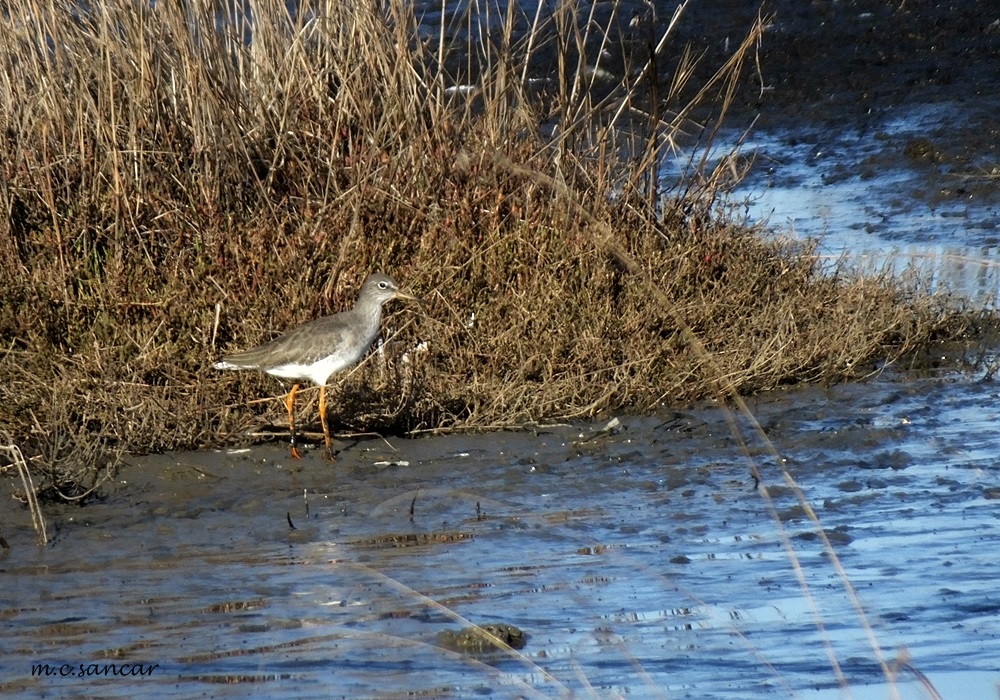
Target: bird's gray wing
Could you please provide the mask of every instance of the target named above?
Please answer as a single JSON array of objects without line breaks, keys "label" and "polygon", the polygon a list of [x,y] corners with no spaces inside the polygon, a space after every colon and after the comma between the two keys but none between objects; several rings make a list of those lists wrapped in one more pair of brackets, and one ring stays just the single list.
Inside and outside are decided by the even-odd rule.
[{"label": "bird's gray wing", "polygon": [[348,325],[343,313],[331,316],[323,317],[299,326],[284,334],[267,342],[244,351],[223,357],[219,363],[250,369],[257,369],[271,367],[289,362],[304,364],[310,364],[328,355],[348,339]]}]

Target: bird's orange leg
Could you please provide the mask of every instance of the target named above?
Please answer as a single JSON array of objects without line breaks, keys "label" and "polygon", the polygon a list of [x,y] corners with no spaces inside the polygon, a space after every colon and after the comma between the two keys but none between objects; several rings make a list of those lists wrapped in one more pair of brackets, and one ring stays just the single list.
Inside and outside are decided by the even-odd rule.
[{"label": "bird's orange leg", "polygon": [[325,384],[320,387],[319,410],[325,441],[327,457],[333,461],[332,444],[327,421],[326,408],[326,386]]},{"label": "bird's orange leg", "polygon": [[289,417],[289,428],[291,436],[291,453],[293,458],[300,459],[301,455],[298,450],[297,443],[297,437],[295,432],[294,415],[294,401],[296,393],[299,388],[299,384],[297,382],[287,396],[285,402]]}]

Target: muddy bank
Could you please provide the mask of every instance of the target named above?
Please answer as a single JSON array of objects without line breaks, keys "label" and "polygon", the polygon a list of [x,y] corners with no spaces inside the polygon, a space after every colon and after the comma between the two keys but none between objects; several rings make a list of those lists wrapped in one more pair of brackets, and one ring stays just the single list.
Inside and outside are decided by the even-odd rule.
[{"label": "muddy bank", "polygon": [[[769,0],[760,6],[764,16],[773,18],[762,42],[758,59],[762,82],[747,81],[740,92],[740,107],[762,114],[762,126],[787,125],[788,119],[820,120],[839,125],[846,119],[872,119],[898,106],[942,102],[960,102],[972,108],[987,107],[998,99],[995,87],[1000,81],[1000,16],[994,3],[983,1],[963,3],[910,0],[902,2],[881,2],[874,0],[799,2],[792,0]],[[689,4],[680,34],[711,57],[718,57],[756,17],[758,6],[733,0],[711,0]],[[995,118],[981,125],[995,135]]]},{"label": "muddy bank", "polygon": [[[1000,13],[992,2],[945,3],[922,0],[899,2],[856,0],[805,2],[771,0],[758,6],[763,16],[771,18],[748,78],[740,84],[726,125],[740,130],[753,123],[755,131],[784,134],[787,148],[811,147],[812,158],[835,158],[840,138],[868,139],[872,148],[856,162],[830,163],[825,178],[867,177],[904,168],[924,177],[923,186],[915,185],[906,194],[934,205],[998,199],[996,179],[1000,174],[1000,121],[996,117],[1000,103]],[[680,37],[705,55],[697,73],[702,81],[757,17],[758,5],[731,0],[710,0],[689,4],[678,27]],[[913,111],[932,113],[936,104],[942,107],[941,119],[923,122],[923,130],[909,130],[904,140],[893,138],[891,123],[913,118]],[[758,169],[779,167],[789,155],[773,148]],[[661,6],[660,14],[667,17],[672,7]]]},{"label": "muddy bank", "polygon": [[[928,289],[955,292],[975,307],[994,308],[997,297],[997,262],[1000,159],[1000,97],[995,89],[1000,73],[1000,15],[992,3],[874,2],[859,1],[799,3],[778,1],[763,6],[773,20],[761,43],[759,59],[760,80],[744,82],[734,106],[725,143],[734,144],[752,122],[755,126],[742,152],[757,156],[748,178],[735,190],[736,198],[748,198],[751,220],[766,220],[783,235],[821,240],[820,252],[833,261],[845,255],[859,268],[917,275]],[[695,21],[683,28],[693,43],[714,56],[753,12],[738,2],[693,3],[688,9]]]}]

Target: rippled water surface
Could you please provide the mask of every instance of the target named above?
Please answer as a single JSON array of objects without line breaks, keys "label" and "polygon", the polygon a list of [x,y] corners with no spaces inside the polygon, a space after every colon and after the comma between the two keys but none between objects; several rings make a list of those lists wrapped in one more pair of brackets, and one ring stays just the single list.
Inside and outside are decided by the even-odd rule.
[{"label": "rippled water surface", "polygon": [[[332,466],[315,452],[294,463],[279,445],[235,453],[177,454],[141,460],[121,474],[119,489],[102,503],[50,512],[56,542],[44,549],[34,547],[26,522],[4,529],[11,548],[0,557],[0,623],[4,649],[0,688],[2,696],[34,695],[208,697],[490,697],[631,696],[740,698],[767,696],[840,697],[831,654],[855,697],[885,697],[885,678],[865,625],[887,662],[907,657],[947,698],[995,697],[1000,675],[1000,529],[996,384],[948,376],[770,395],[752,408],[825,528],[865,613],[860,617],[808,517],[771,458],[757,456],[781,527],[754,485],[721,411],[711,405],[657,418],[623,418],[618,432],[601,435],[595,426],[553,427],[529,433],[357,442]],[[438,647],[442,630],[461,630],[465,622],[514,624],[529,636],[520,655],[471,656]],[[137,679],[33,677],[32,663],[78,671],[81,664],[157,664],[151,675]],[[899,671],[902,697],[925,697],[913,674]],[[793,550],[811,597],[806,596],[786,549]]]}]

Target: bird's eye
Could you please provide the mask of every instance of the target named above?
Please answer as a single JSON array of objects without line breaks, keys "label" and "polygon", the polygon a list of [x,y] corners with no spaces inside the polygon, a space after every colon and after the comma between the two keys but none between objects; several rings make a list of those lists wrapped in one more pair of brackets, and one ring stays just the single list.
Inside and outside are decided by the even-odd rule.
[{"label": "bird's eye", "polygon": [[379,286],[380,289],[387,289],[388,287],[387,283],[383,281],[384,282],[379,282],[378,286]]}]

